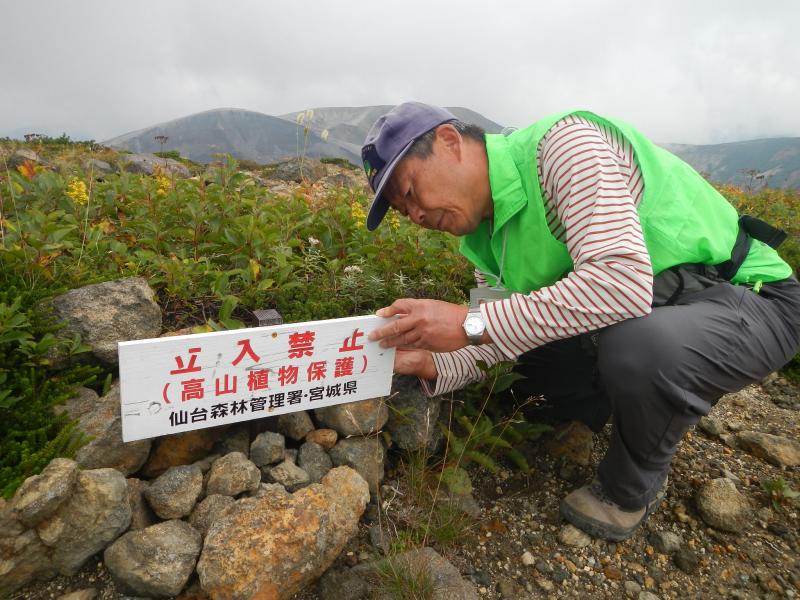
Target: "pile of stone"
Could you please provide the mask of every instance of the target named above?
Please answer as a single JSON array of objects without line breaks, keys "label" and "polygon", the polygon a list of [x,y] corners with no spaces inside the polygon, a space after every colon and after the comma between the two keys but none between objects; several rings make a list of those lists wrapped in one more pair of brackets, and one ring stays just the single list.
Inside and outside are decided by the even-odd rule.
[{"label": "pile of stone", "polygon": [[[74,460],[56,459],[40,474],[26,480],[9,502],[0,504],[0,598],[33,581],[75,574],[90,557],[100,553],[119,590],[135,596],[160,597],[177,595],[191,583],[212,598],[288,598],[321,576],[353,536],[367,505],[379,490],[388,442],[404,449],[435,447],[441,437],[438,430],[439,404],[423,397],[414,379],[396,378],[392,415],[385,399],[368,400],[230,425],[191,431],[150,440],[122,443],[119,382],[102,397],[87,389],[58,409],[78,420],[80,431],[92,439],[77,452]],[[99,363],[113,365],[117,354],[109,350],[118,340],[154,337],[161,329],[160,313],[147,282],[134,278],[76,289],[53,301],[54,312],[67,323],[66,334],[79,331]]]}]

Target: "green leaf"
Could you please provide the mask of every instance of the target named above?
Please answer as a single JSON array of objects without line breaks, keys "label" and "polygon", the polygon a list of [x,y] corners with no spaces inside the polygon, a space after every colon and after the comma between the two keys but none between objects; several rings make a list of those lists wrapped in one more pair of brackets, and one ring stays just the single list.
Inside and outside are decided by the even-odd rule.
[{"label": "green leaf", "polygon": [[471,460],[482,466],[492,472],[496,472],[498,467],[495,461],[488,455],[478,451],[469,450],[464,452],[463,457]]},{"label": "green leaf", "polygon": [[461,495],[466,495],[471,493],[473,488],[469,475],[463,468],[456,466],[448,466],[441,472],[441,481],[451,493]]}]

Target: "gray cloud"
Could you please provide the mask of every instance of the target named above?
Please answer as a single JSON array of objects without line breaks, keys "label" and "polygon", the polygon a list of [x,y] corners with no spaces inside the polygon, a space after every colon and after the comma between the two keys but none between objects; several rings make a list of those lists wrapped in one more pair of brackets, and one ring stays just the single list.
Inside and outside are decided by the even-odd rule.
[{"label": "gray cloud", "polygon": [[7,2],[3,12],[6,23],[0,45],[4,73],[0,97],[0,134],[31,127],[102,139],[206,109],[230,106],[277,114],[314,106],[391,104],[411,99],[471,108],[500,123],[521,126],[549,113],[574,108],[585,108],[629,121],[658,141],[708,143],[784,135],[800,135],[800,49],[794,28],[800,20],[800,3],[791,0],[757,4],[746,0],[646,2],[629,0],[536,2],[523,0],[487,2],[421,0],[364,2],[157,1],[120,2],[40,0],[32,3]]}]

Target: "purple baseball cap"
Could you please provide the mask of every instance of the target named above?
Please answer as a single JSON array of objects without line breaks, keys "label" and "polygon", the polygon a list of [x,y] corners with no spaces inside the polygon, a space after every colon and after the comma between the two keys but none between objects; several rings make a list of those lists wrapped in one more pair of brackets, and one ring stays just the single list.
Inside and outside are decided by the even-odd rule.
[{"label": "purple baseball cap", "polygon": [[453,114],[442,108],[417,102],[406,102],[395,107],[376,121],[368,133],[362,148],[362,162],[371,187],[375,195],[368,214],[366,224],[369,231],[376,229],[389,209],[389,201],[381,195],[394,169],[408,151],[415,140],[440,125],[458,119]]}]

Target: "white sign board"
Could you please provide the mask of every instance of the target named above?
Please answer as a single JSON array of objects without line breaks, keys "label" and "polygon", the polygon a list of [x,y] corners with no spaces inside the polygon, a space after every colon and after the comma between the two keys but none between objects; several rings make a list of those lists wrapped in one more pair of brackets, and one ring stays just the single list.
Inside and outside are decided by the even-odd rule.
[{"label": "white sign board", "polygon": [[124,342],[118,343],[123,441],[130,441],[389,395],[391,387],[395,348],[385,349],[367,339],[370,332],[390,321],[376,316],[365,316]]}]

